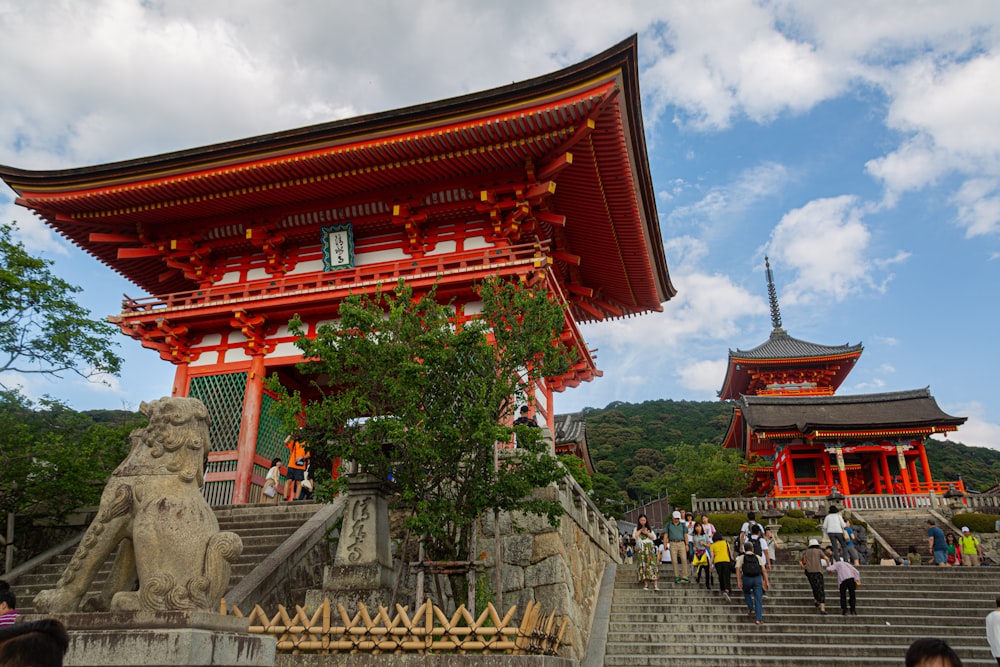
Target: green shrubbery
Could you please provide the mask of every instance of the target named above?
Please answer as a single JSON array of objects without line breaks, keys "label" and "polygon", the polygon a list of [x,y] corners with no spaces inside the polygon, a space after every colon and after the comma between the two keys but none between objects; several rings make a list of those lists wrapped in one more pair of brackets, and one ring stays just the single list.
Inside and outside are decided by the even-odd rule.
[{"label": "green shrubbery", "polygon": [[[781,527],[780,533],[785,535],[790,534],[800,534],[821,533],[819,523],[816,519],[812,519],[801,517],[795,517],[790,514],[780,518],[779,517],[778,522]],[[800,510],[791,510],[795,512]]]},{"label": "green shrubbery", "polygon": [[722,535],[729,537],[735,537],[739,535],[742,525],[746,520],[746,516],[739,514],[709,514],[709,520]]},{"label": "green shrubbery", "polygon": [[951,522],[960,529],[964,526],[968,526],[973,533],[993,533],[996,521],[1000,519],[1000,515],[985,514],[977,513],[962,513],[953,515]]},{"label": "green shrubbery", "polygon": [[[778,519],[781,534],[802,534],[819,533],[819,520],[806,518],[801,510],[790,510],[787,515]],[[722,534],[728,537],[734,537],[738,536],[743,524],[747,520],[745,514],[728,514],[710,514],[709,519]],[[758,521],[765,529],[767,525],[762,521]]]}]

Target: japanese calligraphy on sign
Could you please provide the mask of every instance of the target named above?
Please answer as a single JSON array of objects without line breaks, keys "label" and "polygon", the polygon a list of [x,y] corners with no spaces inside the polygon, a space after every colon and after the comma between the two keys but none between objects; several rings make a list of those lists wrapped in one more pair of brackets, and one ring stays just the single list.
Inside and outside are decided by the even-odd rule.
[{"label": "japanese calligraphy on sign", "polygon": [[324,271],[331,271],[354,267],[354,244],[352,223],[344,223],[320,228],[324,267]]}]

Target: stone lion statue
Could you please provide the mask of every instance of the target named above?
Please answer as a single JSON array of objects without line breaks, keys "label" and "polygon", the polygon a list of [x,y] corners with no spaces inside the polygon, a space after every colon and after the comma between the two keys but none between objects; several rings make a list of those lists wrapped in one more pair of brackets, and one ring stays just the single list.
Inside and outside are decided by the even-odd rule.
[{"label": "stone lion statue", "polygon": [[164,398],[140,405],[140,411],[150,419],[147,427],[131,432],[131,452],[112,474],[104,490],[98,512],[55,588],[39,592],[34,605],[40,613],[68,613],[80,610],[82,600],[103,563],[118,548],[112,571],[99,597],[85,601],[84,611],[131,611],[216,610],[229,582],[231,564],[243,550],[242,540],[235,532],[220,532],[215,514],[201,493],[203,469],[210,447],[207,409],[200,400],[189,398]]}]

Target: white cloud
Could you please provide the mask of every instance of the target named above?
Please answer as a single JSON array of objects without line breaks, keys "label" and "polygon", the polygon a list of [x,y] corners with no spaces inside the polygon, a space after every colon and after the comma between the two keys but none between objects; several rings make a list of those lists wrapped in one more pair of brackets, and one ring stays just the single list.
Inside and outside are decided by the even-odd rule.
[{"label": "white cloud", "polygon": [[744,114],[756,122],[767,121],[784,112],[800,112],[838,93],[846,82],[845,71],[822,57],[814,45],[797,39],[779,30],[774,13],[768,7],[753,3],[663,3],[665,31],[653,48],[655,63],[647,68],[645,78],[657,112],[673,104],[683,111],[679,121],[706,129],[726,128],[738,114]]},{"label": "white cloud", "polygon": [[0,223],[5,224],[16,223],[16,229],[13,235],[14,239],[21,242],[29,252],[49,252],[61,255],[69,255],[65,242],[55,235],[50,228],[26,209],[11,203],[2,203],[0,207]]},{"label": "white cloud", "polygon": [[970,446],[985,447],[1000,450],[1000,425],[987,421],[984,416],[986,411],[980,402],[971,402],[964,404],[948,406],[946,410],[949,414],[968,417],[967,422],[956,431],[945,436],[934,436],[939,439],[947,439]]},{"label": "white cloud", "polygon": [[665,306],[664,312],[631,319],[604,322],[586,336],[608,340],[617,351],[636,346],[642,348],[672,348],[692,339],[724,341],[732,340],[739,331],[739,321],[748,316],[754,317],[767,313],[769,309],[763,299],[734,284],[726,275],[694,273],[672,277],[679,294]]},{"label": "white cloud", "polygon": [[958,206],[957,222],[966,229],[966,237],[970,238],[1000,232],[1000,178],[974,178],[965,182],[951,200]]},{"label": "white cloud", "polygon": [[875,342],[884,345],[891,346],[895,346],[899,344],[899,340],[897,338],[890,336],[875,336],[874,338]]},{"label": "white cloud", "polygon": [[728,363],[728,359],[718,359],[714,360],[703,360],[694,362],[682,367],[678,371],[681,385],[687,389],[699,393],[708,394],[714,398],[721,386],[726,373]]},{"label": "white cloud", "polygon": [[828,298],[840,301],[864,289],[885,290],[885,284],[892,276],[876,276],[873,268],[883,268],[906,259],[908,254],[901,251],[891,258],[881,259],[871,257],[871,233],[863,221],[864,210],[854,196],[845,196],[813,200],[802,207],[786,213],[774,229],[766,249],[774,265],[780,264],[793,268],[797,274],[781,297],[782,302],[792,305]]}]

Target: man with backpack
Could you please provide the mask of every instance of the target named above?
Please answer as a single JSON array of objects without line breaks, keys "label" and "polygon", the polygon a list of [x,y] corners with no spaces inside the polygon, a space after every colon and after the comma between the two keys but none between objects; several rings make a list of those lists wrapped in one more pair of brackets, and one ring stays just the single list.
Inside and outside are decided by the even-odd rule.
[{"label": "man with backpack", "polygon": [[736,543],[735,548],[736,553],[742,553],[744,544],[749,540],[753,526],[760,526],[755,520],[755,513],[751,511],[747,513],[747,521],[742,524],[741,531]]},{"label": "man with backpack", "polygon": [[745,602],[750,616],[754,616],[756,625],[762,624],[762,613],[763,593],[769,586],[768,576],[765,567],[765,560],[763,556],[754,553],[754,545],[748,540],[744,545],[743,552],[736,560],[737,584],[743,590]]},{"label": "man with backpack", "polygon": [[962,555],[962,565],[977,567],[981,565],[982,552],[982,548],[978,539],[972,535],[969,527],[963,526],[961,530],[962,534],[958,541]]}]

